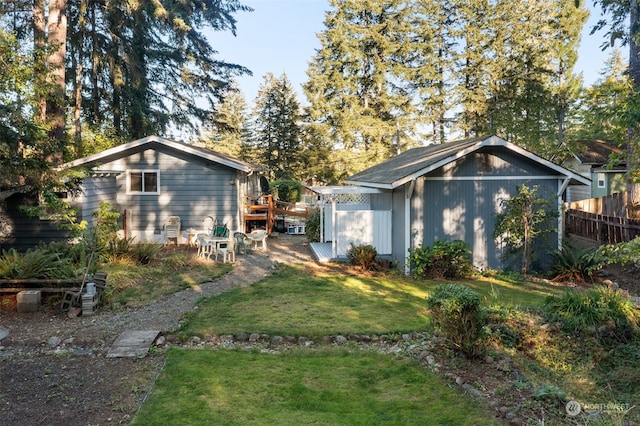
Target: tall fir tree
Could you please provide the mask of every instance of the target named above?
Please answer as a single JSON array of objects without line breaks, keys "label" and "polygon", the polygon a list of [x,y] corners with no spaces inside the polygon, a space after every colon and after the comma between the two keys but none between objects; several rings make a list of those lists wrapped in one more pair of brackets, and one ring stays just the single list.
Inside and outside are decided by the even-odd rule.
[{"label": "tall fir tree", "polygon": [[640,123],[640,78],[640,6],[637,0],[594,0],[594,4],[600,4],[602,11],[602,17],[592,29],[592,33],[602,29],[607,29],[602,47],[606,48],[612,46],[619,42],[623,45],[628,45],[629,51],[629,65],[628,72],[631,84],[631,88],[627,96],[626,106],[621,113],[621,118],[627,125],[626,145],[627,165],[628,170],[627,177],[627,189],[633,202],[637,202],[640,194],[636,194],[634,185],[640,178],[640,131],[638,123]]},{"label": "tall fir tree", "polygon": [[569,139],[574,141],[587,140],[604,140],[623,148],[626,141],[627,126],[620,120],[621,116],[620,112],[627,101],[631,85],[627,71],[628,65],[624,61],[619,50],[614,49],[599,74],[600,78],[591,86],[583,90],[577,110],[573,115],[575,122],[572,126],[572,132]]},{"label": "tall fir tree", "polygon": [[328,133],[338,148],[348,150],[356,160],[353,172],[397,153],[396,132],[396,121],[398,117],[411,115],[412,103],[410,85],[400,77],[406,72],[403,45],[409,27],[407,16],[412,12],[406,0],[379,1],[371,0],[330,0],[333,9],[325,14],[325,30],[319,35],[321,46],[307,72],[309,77],[304,89],[310,104],[309,115],[316,123],[327,127]]},{"label": "tall fir tree", "polygon": [[202,139],[204,146],[215,151],[230,155],[244,160],[254,162],[257,158],[252,141],[252,132],[248,105],[242,93],[236,83],[225,90],[223,100],[216,108],[212,116],[211,122],[205,124],[206,132],[206,136]]},{"label": "tall fir tree", "polygon": [[277,78],[271,73],[267,73],[264,77],[255,101],[255,110],[254,114],[255,126],[255,143],[261,164],[268,168],[272,179],[299,179],[303,163],[301,148],[301,110],[290,82],[285,73]]},{"label": "tall fir tree", "polygon": [[61,116],[65,110],[73,111],[75,139],[72,155],[85,154],[91,150],[81,144],[83,129],[90,129],[92,135],[107,135],[120,142],[154,133],[166,135],[171,128],[193,133],[222,98],[222,93],[233,77],[249,73],[244,67],[221,60],[207,38],[207,32],[236,30],[235,13],[252,10],[235,0],[205,0],[198,2],[134,2],[122,0],[13,0],[0,3],[0,25],[10,27],[24,48],[30,45],[38,64],[33,82],[41,98],[39,105],[40,115],[52,123],[52,133],[57,139],[67,123]]}]

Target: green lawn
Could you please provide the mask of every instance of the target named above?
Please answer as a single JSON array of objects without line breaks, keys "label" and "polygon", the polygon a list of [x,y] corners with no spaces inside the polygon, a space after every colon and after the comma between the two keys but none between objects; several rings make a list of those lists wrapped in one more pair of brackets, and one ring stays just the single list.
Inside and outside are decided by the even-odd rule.
[{"label": "green lawn", "polygon": [[[364,334],[398,333],[425,329],[429,324],[429,319],[425,312],[425,300],[429,293],[440,282],[430,281],[418,281],[395,274],[368,277],[343,274],[323,275],[319,276],[307,273],[302,266],[286,266],[258,283],[248,287],[240,288],[202,303],[198,313],[190,319],[183,331],[189,335],[254,333],[315,337],[326,335],[355,333]],[[495,278],[461,281],[481,294],[488,305],[498,300],[503,304],[525,306],[542,304],[546,296],[560,290],[544,284],[524,283],[502,280]]]},{"label": "green lawn", "polygon": [[248,351],[175,349],[170,351],[165,368],[150,397],[134,420],[133,425],[301,425],[305,424],[330,425],[489,425],[496,424],[468,397],[463,397],[440,381],[435,374],[419,368],[414,363],[367,351],[326,348],[319,350],[299,350],[282,354],[257,353]]},{"label": "green lawn", "polygon": [[[150,396],[135,419],[135,425],[154,424],[323,424],[347,425],[368,424],[464,425],[493,424],[491,417],[466,397],[454,391],[433,373],[418,367],[415,362],[350,347],[339,348],[317,344],[312,348],[276,352],[200,349],[171,349],[166,365]],[[315,275],[298,266],[280,266],[278,271],[254,285],[237,289],[201,302],[197,312],[189,317],[182,330],[186,336],[211,334],[264,333],[272,335],[318,337],[339,334],[387,334],[429,329],[429,320],[425,310],[425,299],[438,282],[413,280],[401,275],[358,276],[342,273]],[[540,305],[546,296],[558,290],[544,285],[501,280],[494,277],[463,282],[481,293],[487,304],[500,299],[511,305]]]}]

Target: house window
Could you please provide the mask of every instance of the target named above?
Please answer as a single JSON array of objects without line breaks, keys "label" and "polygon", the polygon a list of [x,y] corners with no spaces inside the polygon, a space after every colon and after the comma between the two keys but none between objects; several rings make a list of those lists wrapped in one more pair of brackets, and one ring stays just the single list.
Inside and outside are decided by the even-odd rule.
[{"label": "house window", "polygon": [[597,173],[597,187],[600,188],[605,188],[606,186],[605,173]]},{"label": "house window", "polygon": [[152,171],[129,171],[127,176],[128,180],[127,187],[129,193],[159,193],[159,173],[156,169]]}]

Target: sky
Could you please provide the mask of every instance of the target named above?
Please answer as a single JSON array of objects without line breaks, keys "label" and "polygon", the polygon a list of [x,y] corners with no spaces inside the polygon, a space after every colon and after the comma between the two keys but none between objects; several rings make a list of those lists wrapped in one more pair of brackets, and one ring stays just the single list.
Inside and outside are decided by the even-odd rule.
[{"label": "sky", "polygon": [[[285,72],[298,94],[298,99],[301,103],[305,102],[301,87],[307,79],[306,73],[308,66],[320,44],[317,35],[324,30],[323,24],[325,12],[330,8],[327,0],[241,0],[241,3],[253,8],[254,12],[240,12],[235,15],[237,22],[237,31],[235,37],[228,32],[218,32],[211,36],[212,45],[219,53],[219,59],[245,66],[253,72],[253,76],[247,76],[238,79],[244,97],[251,105],[265,76],[269,71],[277,77]],[[575,73],[582,72],[585,86],[591,85],[599,78],[605,62],[610,54],[610,49],[602,53],[600,46],[604,39],[604,31],[589,35],[591,28],[600,16],[599,10],[591,10],[590,19],[583,31]],[[626,50],[621,51],[626,55]]]}]

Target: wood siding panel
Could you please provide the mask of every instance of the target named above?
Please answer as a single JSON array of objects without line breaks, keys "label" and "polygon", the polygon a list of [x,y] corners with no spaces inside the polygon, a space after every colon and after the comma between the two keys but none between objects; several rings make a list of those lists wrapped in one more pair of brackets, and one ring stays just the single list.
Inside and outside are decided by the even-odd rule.
[{"label": "wood siding panel", "polygon": [[429,176],[434,178],[447,177],[454,177],[507,176],[546,176],[550,173],[549,169],[536,162],[507,150],[496,150],[490,151],[487,149],[480,150],[455,161],[433,172]]},{"label": "wood siding panel", "polygon": [[92,214],[99,210],[101,201],[110,203],[115,211],[120,211],[120,207],[117,204],[117,195],[119,188],[116,180],[116,176],[94,176],[89,178],[84,179],[82,187],[82,195],[77,199],[73,201],[73,205],[79,207],[80,219],[92,224],[96,221]]}]

